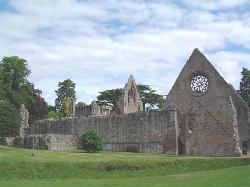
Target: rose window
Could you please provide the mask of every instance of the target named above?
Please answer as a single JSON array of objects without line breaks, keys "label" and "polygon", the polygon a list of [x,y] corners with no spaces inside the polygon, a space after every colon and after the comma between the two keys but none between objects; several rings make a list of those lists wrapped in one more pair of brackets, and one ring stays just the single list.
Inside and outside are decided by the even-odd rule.
[{"label": "rose window", "polygon": [[191,88],[193,92],[200,93],[204,93],[208,88],[208,80],[205,76],[201,75],[198,75],[194,77],[191,82]]}]

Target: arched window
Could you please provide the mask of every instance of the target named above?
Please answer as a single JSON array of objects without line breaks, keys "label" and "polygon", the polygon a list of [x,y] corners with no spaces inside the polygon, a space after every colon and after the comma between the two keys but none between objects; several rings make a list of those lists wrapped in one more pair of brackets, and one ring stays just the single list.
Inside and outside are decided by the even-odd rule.
[{"label": "arched window", "polygon": [[135,89],[132,87],[131,87],[128,93],[128,103],[132,103],[135,102]]}]

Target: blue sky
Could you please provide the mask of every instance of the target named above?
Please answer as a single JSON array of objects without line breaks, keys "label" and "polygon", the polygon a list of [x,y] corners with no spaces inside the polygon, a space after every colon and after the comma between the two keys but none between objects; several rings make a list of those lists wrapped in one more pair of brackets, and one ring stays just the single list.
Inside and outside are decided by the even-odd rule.
[{"label": "blue sky", "polygon": [[82,1],[72,0],[0,0],[0,58],[7,56],[18,56],[27,60],[32,72],[29,79],[39,89],[43,91],[43,96],[49,104],[54,104],[55,94],[58,82],[69,78],[76,83],[77,100],[89,103],[97,97],[99,91],[115,88],[123,87],[130,75],[133,74],[137,83],[148,84],[162,94],[167,95],[179,73],[191,54],[194,48],[199,48],[225,79],[229,83],[238,89],[241,77],[240,73],[243,67],[250,69],[250,1],[246,0],[185,0],[175,1],[123,0],[125,1],[111,0]]}]

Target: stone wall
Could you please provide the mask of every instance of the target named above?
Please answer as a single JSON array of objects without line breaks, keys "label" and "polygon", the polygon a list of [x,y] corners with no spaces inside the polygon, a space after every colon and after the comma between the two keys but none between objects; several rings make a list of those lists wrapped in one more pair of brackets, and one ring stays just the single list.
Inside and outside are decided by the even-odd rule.
[{"label": "stone wall", "polygon": [[31,125],[27,135],[25,136],[24,145],[27,148],[33,148],[33,140],[34,142],[34,148],[39,149],[68,149],[79,148],[79,136],[87,129],[96,129],[104,141],[104,150],[121,151],[151,152],[162,153],[164,152],[169,153],[176,153],[176,128],[177,123],[176,118],[176,110],[170,110],[168,111],[148,111],[135,113],[131,114],[111,116],[81,117],[75,117],[58,120],[47,120],[37,121]]}]

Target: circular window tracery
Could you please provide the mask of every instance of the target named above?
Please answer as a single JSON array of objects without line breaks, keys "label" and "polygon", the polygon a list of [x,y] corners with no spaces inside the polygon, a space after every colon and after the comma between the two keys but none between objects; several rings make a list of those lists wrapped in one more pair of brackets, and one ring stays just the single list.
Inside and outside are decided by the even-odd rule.
[{"label": "circular window tracery", "polygon": [[196,77],[195,75],[191,81],[191,88],[193,92],[201,94],[206,92],[205,91],[208,89],[208,80],[205,76],[201,75],[196,75]]}]

